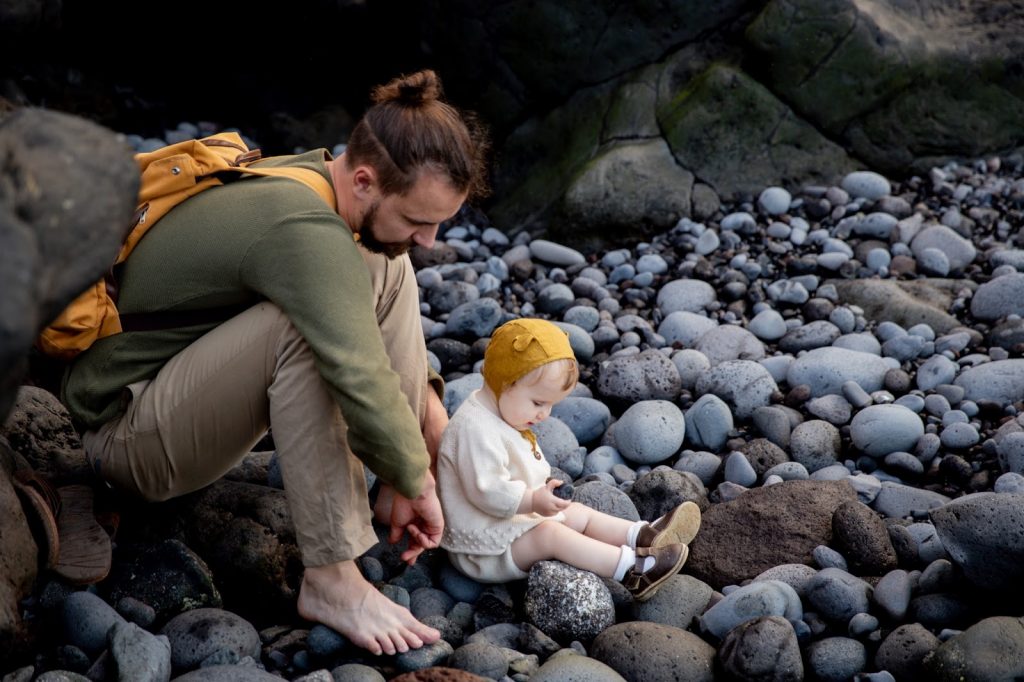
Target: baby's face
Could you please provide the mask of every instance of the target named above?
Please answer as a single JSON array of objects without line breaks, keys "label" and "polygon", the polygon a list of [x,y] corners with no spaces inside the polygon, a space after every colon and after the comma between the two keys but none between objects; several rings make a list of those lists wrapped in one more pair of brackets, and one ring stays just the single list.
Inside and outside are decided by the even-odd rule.
[{"label": "baby's face", "polygon": [[515,429],[524,430],[545,420],[550,414],[552,407],[567,396],[572,390],[564,388],[564,374],[558,371],[541,371],[536,375],[528,375],[503,391],[498,401],[499,412],[504,420]]}]

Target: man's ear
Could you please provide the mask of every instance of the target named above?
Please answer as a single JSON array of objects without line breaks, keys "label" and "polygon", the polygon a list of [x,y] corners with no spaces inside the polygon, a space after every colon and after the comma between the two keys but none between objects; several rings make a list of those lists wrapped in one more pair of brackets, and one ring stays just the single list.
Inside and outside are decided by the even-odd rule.
[{"label": "man's ear", "polygon": [[360,165],[353,171],[352,178],[352,186],[355,196],[361,199],[371,199],[375,193],[379,192],[379,188],[377,175],[375,171],[371,166],[365,165]]}]

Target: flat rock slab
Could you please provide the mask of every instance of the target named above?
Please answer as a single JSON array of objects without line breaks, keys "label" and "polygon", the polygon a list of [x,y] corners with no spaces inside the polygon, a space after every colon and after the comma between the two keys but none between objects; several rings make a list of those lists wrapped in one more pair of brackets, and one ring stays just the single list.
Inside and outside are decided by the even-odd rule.
[{"label": "flat rock slab", "polygon": [[812,552],[817,545],[829,545],[833,536],[832,515],[842,504],[857,500],[855,489],[844,481],[787,481],[787,482],[750,490],[732,501],[713,505],[704,512],[700,532],[690,547],[690,558],[683,570],[718,589],[755,577],[767,569],[784,564],[800,563],[811,565],[813,561]]},{"label": "flat rock slab", "polygon": [[892,321],[907,329],[919,323],[927,324],[938,334],[943,334],[963,323],[947,312],[958,290],[964,288],[974,289],[977,285],[967,280],[926,279],[909,282],[899,282],[891,280],[870,279],[846,280],[832,279],[823,283],[835,286],[842,303],[860,306],[863,310],[866,318],[877,322]]}]

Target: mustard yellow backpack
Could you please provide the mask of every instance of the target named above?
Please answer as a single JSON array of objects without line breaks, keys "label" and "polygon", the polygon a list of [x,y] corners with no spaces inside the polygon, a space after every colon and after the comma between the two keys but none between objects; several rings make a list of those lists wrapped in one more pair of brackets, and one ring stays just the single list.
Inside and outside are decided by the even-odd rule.
[{"label": "mustard yellow backpack", "polygon": [[113,274],[113,267],[123,262],[150,228],[177,204],[207,189],[223,184],[222,174],[234,172],[255,175],[288,177],[303,183],[315,191],[332,209],[337,207],[334,192],[330,183],[316,171],[298,167],[254,168],[249,165],[262,158],[259,149],[250,150],[237,133],[227,132],[201,139],[184,141],[149,152],[134,155],[142,176],[137,206],[129,232],[108,275],[91,286],[77,298],[37,337],[35,345],[45,355],[64,360],[71,360],[101,338],[122,332],[122,327],[116,306],[116,285]]}]

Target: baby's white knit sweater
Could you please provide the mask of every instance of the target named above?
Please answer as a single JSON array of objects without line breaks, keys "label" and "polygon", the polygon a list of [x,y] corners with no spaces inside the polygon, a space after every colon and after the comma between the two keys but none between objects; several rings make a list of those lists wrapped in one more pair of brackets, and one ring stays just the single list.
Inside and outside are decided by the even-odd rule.
[{"label": "baby's white knit sweater", "polygon": [[445,528],[440,545],[451,552],[481,555],[502,554],[514,540],[544,520],[564,521],[564,514],[545,517],[535,513],[524,514],[516,513],[525,493],[545,483],[552,469],[542,455],[539,460],[534,456],[530,443],[516,430],[480,402],[479,391],[475,391],[460,405],[441,438],[437,467],[437,491],[445,515]]}]

